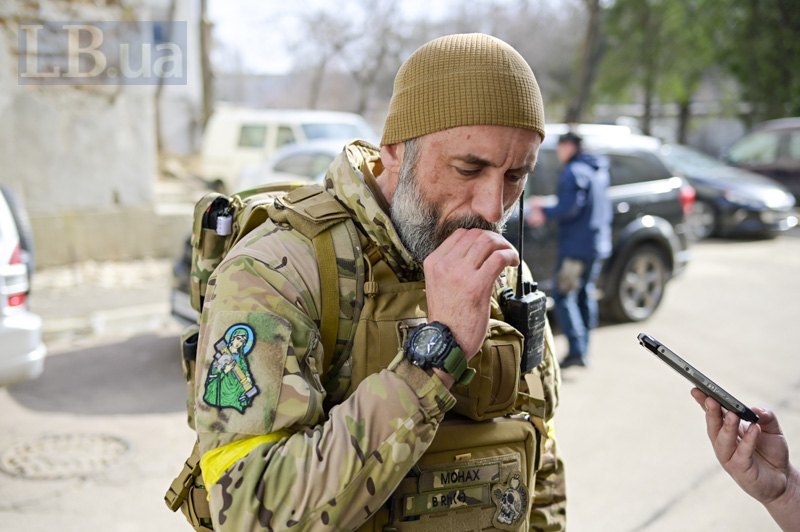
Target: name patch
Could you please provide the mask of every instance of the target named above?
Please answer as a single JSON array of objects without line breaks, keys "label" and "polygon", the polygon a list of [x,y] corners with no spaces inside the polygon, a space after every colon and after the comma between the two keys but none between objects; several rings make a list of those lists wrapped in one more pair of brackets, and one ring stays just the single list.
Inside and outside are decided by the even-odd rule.
[{"label": "name patch", "polygon": [[424,471],[420,478],[420,491],[450,488],[459,488],[499,481],[500,477],[500,464],[495,463],[484,465],[475,465],[446,469],[440,469],[432,471]]},{"label": "name patch", "polygon": [[416,516],[470,506],[481,506],[491,503],[491,495],[489,485],[481,485],[452,490],[443,490],[415,495],[405,496],[403,503],[403,517]]}]

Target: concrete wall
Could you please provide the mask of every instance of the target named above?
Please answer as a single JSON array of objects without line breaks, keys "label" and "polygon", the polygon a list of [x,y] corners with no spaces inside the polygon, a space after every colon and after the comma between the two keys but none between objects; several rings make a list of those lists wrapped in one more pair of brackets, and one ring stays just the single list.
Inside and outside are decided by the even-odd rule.
[{"label": "concrete wall", "polygon": [[147,12],[142,4],[109,2],[104,3],[21,0],[0,5],[0,182],[15,190],[27,205],[34,231],[38,267],[91,259],[118,260],[154,256],[153,246],[145,244],[155,231],[154,200],[157,163],[155,140],[153,86],[95,85],[18,85],[18,22],[36,20],[129,20]]}]

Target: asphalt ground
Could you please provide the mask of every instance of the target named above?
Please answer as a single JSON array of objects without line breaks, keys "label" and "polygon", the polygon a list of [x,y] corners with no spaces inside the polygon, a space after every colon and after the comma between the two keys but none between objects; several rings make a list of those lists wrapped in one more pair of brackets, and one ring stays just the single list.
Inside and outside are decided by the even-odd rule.
[{"label": "asphalt ground", "polygon": [[[689,384],[637,344],[636,335],[645,330],[664,342],[747,404],[773,408],[778,414],[794,457],[800,441],[800,363],[793,333],[797,326],[796,301],[800,286],[800,231],[774,240],[736,242],[713,240],[696,245],[688,271],[671,283],[660,311],[645,323],[602,326],[593,333],[591,367],[565,370],[556,429],[567,467],[569,529],[577,531],[777,531],[765,510],[742,492],[717,464],[705,435],[703,414],[689,395]],[[42,445],[54,452],[45,458],[45,468],[84,466],[88,456],[109,455],[108,460],[83,473],[68,470],[62,478],[23,478],[0,474],[0,530],[68,530],[157,531],[186,530],[180,516],[167,512],[161,497],[190,449],[193,435],[185,425],[183,380],[177,358],[178,325],[169,317],[170,259],[129,263],[88,263],[36,272],[30,307],[43,316],[50,355],[41,379],[0,390],[0,458]],[[72,452],[77,458],[65,464],[60,458]],[[563,353],[566,341],[559,335],[557,344]]]}]

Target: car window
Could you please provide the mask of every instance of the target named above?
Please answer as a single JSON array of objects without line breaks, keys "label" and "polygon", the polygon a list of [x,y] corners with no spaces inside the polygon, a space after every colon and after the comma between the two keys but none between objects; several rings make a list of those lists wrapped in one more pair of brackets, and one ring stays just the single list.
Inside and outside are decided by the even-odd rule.
[{"label": "car window", "polygon": [[241,126],[238,142],[238,147],[249,148],[263,148],[266,142],[267,130],[267,125],[256,125],[250,124]]},{"label": "car window", "polygon": [[787,154],[789,161],[800,162],[800,130],[795,130],[790,132],[787,145]]},{"label": "car window", "polygon": [[333,158],[332,156],[325,154],[313,154],[305,153],[303,154],[297,154],[288,156],[275,164],[274,169],[277,172],[282,172],[300,175],[310,178],[314,178],[326,170]]},{"label": "car window", "polygon": [[557,158],[555,151],[551,149],[541,149],[538,155],[535,168],[531,175],[529,175],[525,192],[529,195],[543,196],[556,194],[557,190],[558,177],[561,169],[561,166]]},{"label": "car window", "polygon": [[323,138],[339,138],[346,139],[364,137],[365,135],[362,129],[355,124],[339,123],[308,123],[301,126],[305,135],[308,140]]},{"label": "car window", "polygon": [[285,125],[281,125],[278,127],[277,136],[276,147],[279,147],[289,143],[292,143],[296,141],[295,136],[292,130],[289,126]]},{"label": "car window", "polygon": [[620,185],[664,179],[671,177],[669,170],[652,154],[643,152],[635,155],[631,154],[609,154],[611,185]]},{"label": "car window", "polygon": [[770,131],[756,132],[743,138],[732,146],[728,154],[729,159],[734,163],[744,164],[751,163],[769,163],[773,162],[777,159],[780,138],[778,132]]}]

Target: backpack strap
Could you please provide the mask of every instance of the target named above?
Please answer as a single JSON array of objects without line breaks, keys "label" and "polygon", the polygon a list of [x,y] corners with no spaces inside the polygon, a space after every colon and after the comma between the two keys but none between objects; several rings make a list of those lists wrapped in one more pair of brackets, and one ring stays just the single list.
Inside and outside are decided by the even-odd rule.
[{"label": "backpack strap", "polygon": [[339,274],[336,262],[335,248],[330,230],[320,234],[312,240],[316,252],[320,275],[321,295],[320,334],[322,341],[324,355],[323,368],[323,375],[327,375],[333,360],[338,330],[339,309],[340,305]]},{"label": "backpack strap", "polygon": [[296,230],[311,240],[315,250],[320,274],[321,292],[320,333],[324,354],[322,377],[325,384],[335,378],[341,361],[349,355],[364,296],[363,289],[365,277],[363,255],[357,230],[350,214],[337,199],[318,185],[308,185],[293,190],[275,202],[269,212],[271,220],[279,221],[282,217]]}]

